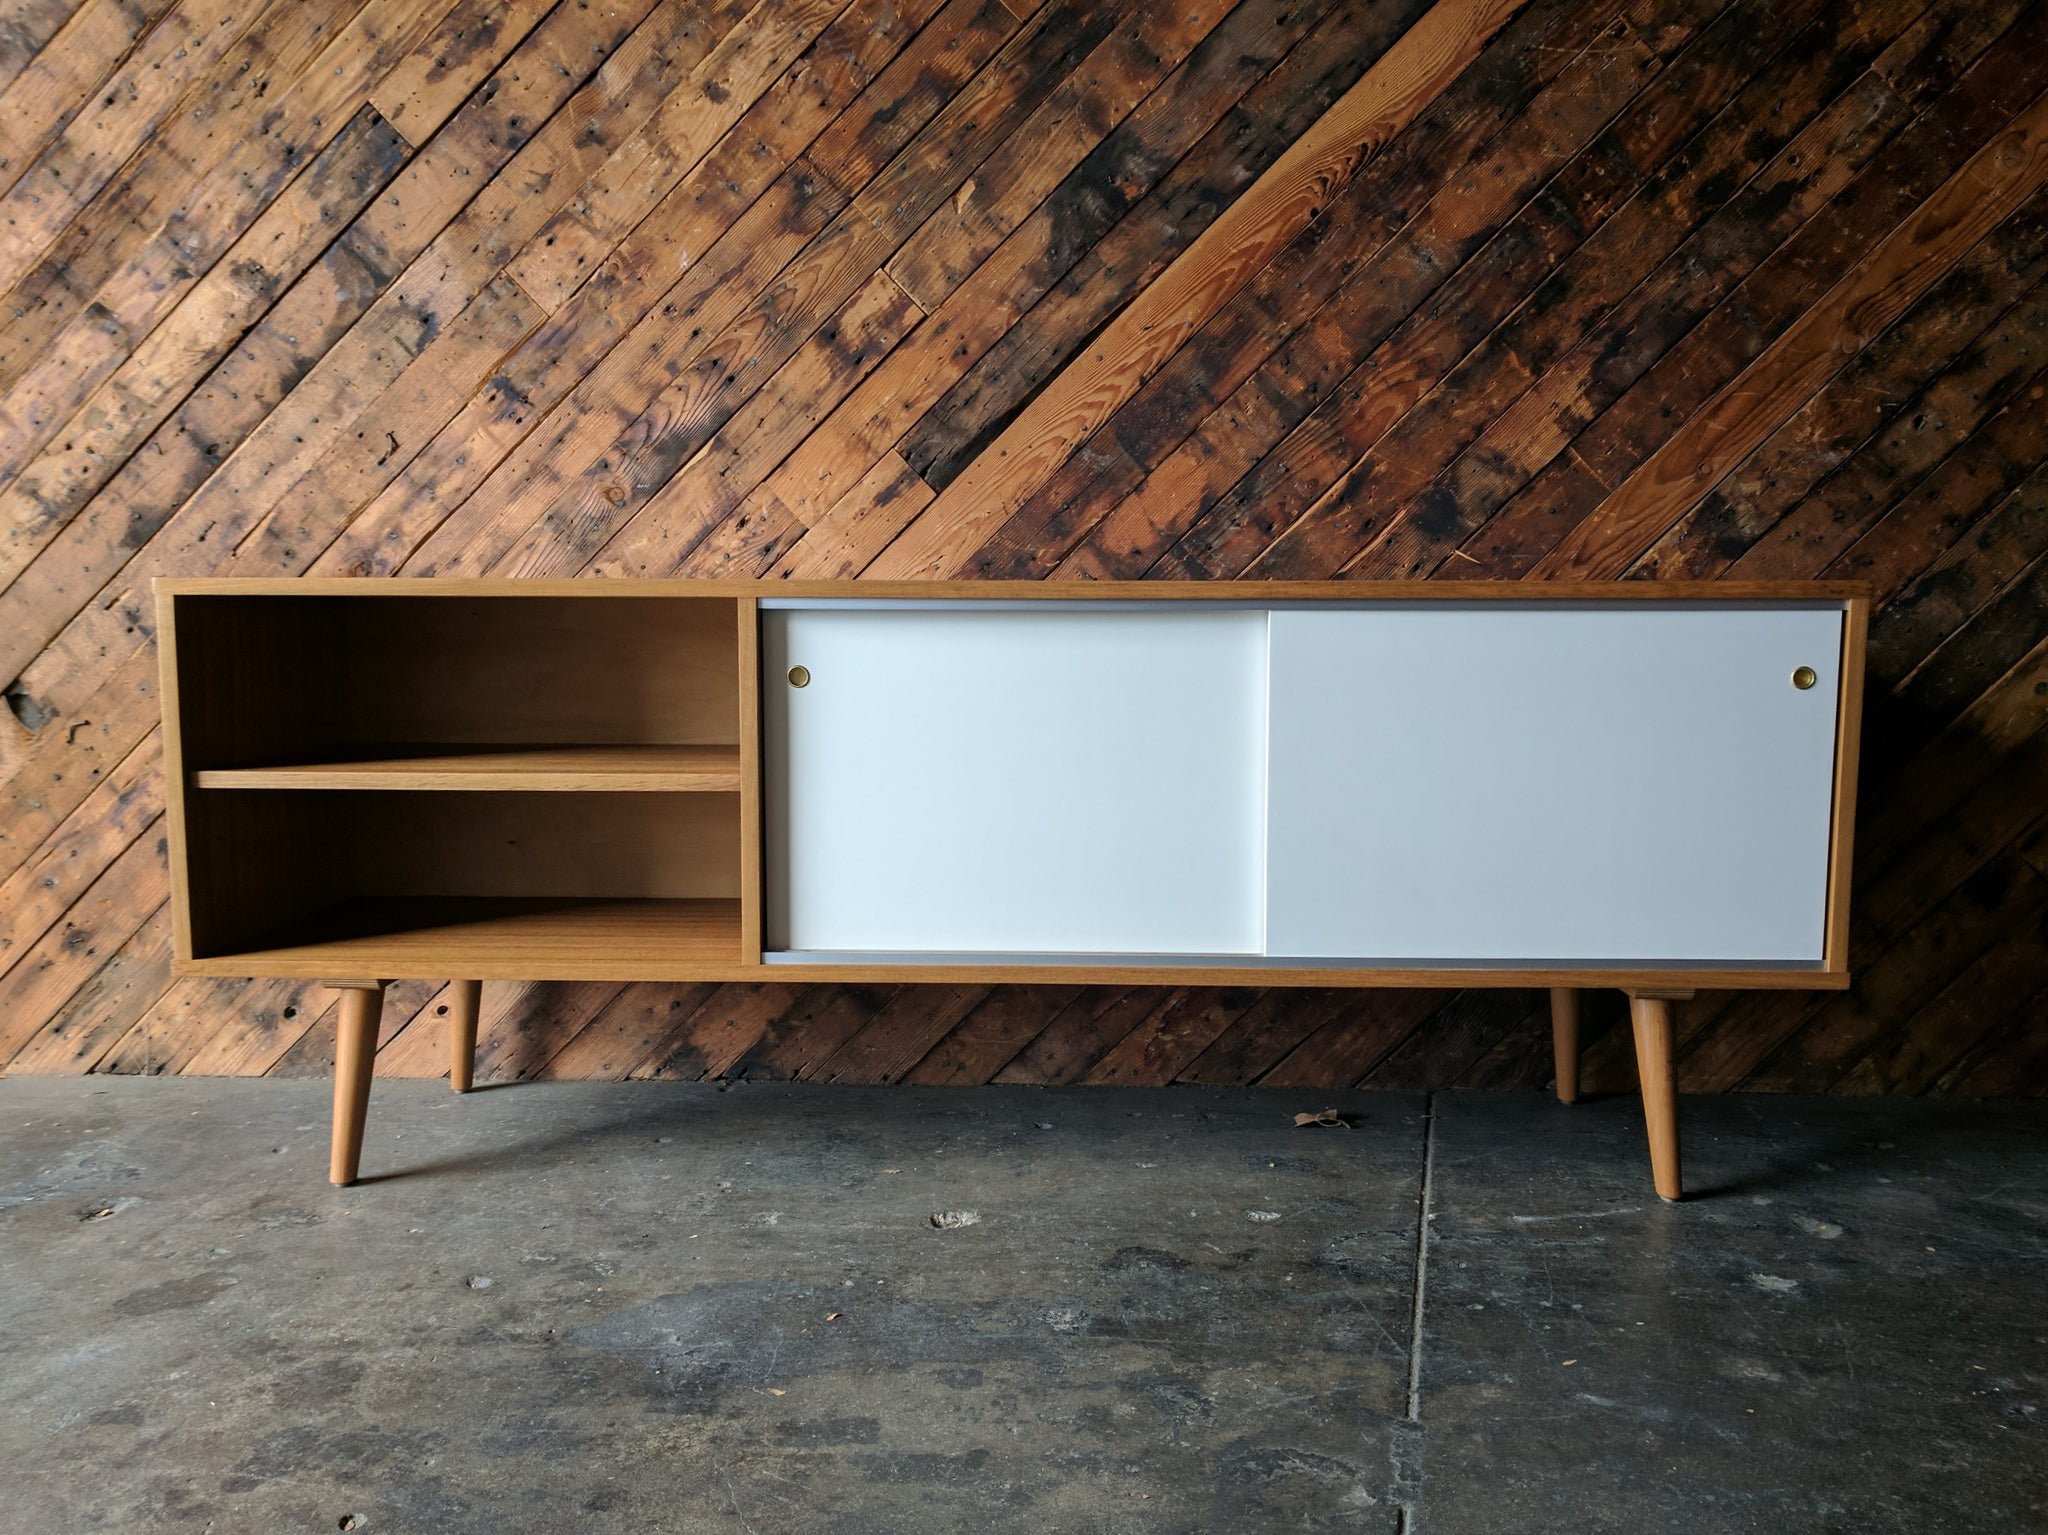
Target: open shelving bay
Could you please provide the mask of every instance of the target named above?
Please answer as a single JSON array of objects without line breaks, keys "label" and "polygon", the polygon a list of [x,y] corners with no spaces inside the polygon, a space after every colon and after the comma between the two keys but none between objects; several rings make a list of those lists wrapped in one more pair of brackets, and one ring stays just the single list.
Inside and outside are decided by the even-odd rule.
[{"label": "open shelving bay", "polygon": [[173,863],[186,970],[201,974],[507,978],[617,974],[622,964],[651,979],[700,979],[730,972],[759,940],[752,876],[757,791],[753,601],[740,598],[535,590],[408,601],[410,583],[377,583],[361,593],[166,592],[160,624],[169,659],[167,758],[183,796]]}]

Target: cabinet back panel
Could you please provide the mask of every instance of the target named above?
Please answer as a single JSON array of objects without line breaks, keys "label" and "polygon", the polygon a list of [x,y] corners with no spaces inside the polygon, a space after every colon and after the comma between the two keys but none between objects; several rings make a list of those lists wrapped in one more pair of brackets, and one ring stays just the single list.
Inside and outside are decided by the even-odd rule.
[{"label": "cabinet back panel", "polygon": [[737,744],[739,737],[737,604],[731,599],[292,597],[182,594],[176,601],[184,765],[188,770],[319,760],[391,744]]},{"label": "cabinet back panel", "polygon": [[740,888],[738,795],[729,793],[394,793],[334,793],[337,813],[348,823],[344,852],[352,890],[364,896],[474,896],[648,898],[735,898]]},{"label": "cabinet back panel", "polygon": [[334,739],[332,671],[333,632],[331,603],[275,596],[182,596],[175,599],[177,674],[176,720],[187,770],[289,760]]},{"label": "cabinet back panel", "polygon": [[341,725],[348,741],[557,744],[733,744],[739,740],[737,623],[731,599],[485,598],[343,602],[339,663]]},{"label": "cabinet back panel", "polygon": [[469,897],[640,899],[736,898],[740,888],[738,796],[730,793],[624,794],[205,790],[191,793],[188,827],[193,954],[200,959],[315,936],[323,913],[364,898]]},{"label": "cabinet back panel", "polygon": [[191,953],[198,958],[238,952],[261,945],[280,932],[295,930],[314,914],[350,893],[341,882],[333,854],[332,799],[301,793],[189,791],[185,832]]}]

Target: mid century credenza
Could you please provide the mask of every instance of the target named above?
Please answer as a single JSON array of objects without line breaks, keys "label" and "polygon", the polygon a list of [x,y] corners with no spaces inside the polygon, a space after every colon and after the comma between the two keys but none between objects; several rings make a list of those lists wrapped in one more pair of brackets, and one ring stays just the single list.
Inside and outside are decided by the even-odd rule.
[{"label": "mid century credenza", "polygon": [[331,1176],[356,1178],[384,984],[395,978],[454,978],[451,1083],[468,1088],[481,980],[904,981],[1550,988],[1560,1097],[1575,1097],[1577,994],[1593,986],[1629,993],[1655,1186],[1668,1199],[1681,1193],[1670,1006],[1698,989],[1846,987],[1847,898],[1866,599],[1858,587],[1818,584],[924,583],[170,580],[158,582],[177,969],[184,974],[318,978],[342,991]]}]

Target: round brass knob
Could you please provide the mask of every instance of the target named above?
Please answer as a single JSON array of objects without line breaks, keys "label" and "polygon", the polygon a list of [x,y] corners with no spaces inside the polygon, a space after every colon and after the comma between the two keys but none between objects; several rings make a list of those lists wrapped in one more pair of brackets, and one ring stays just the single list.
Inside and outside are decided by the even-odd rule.
[{"label": "round brass knob", "polygon": [[[787,675],[789,683],[794,687],[799,688],[807,687],[811,680],[811,675],[807,668],[801,665],[791,667]],[[1810,686],[1810,682],[1802,685]]]},{"label": "round brass knob", "polygon": [[1803,690],[1811,690],[1816,684],[1818,679],[1816,671],[1808,666],[1799,666],[1792,674],[1791,680],[1796,689]]}]

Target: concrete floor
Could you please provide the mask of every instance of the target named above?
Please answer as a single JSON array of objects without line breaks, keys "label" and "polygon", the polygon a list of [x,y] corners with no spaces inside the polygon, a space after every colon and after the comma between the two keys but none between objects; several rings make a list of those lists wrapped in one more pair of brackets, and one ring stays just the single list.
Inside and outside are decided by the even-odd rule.
[{"label": "concrete floor", "polygon": [[[1883,1102],[1716,1099],[1685,1104],[1690,1203],[1667,1208],[1649,1194],[1636,1107],[1619,1098],[1567,1109],[1533,1097],[1022,1089],[933,1090],[548,1084],[453,1095],[428,1083],[377,1088],[363,1186],[324,1184],[326,1093],[315,1083],[93,1079],[0,1081],[0,1531],[737,1532],[1532,1532],[2048,1530],[2048,1108],[1956,1109]],[[1336,1103],[1356,1128],[1294,1130],[1290,1113]],[[978,1221],[935,1230],[936,1212],[973,1212]]]}]

